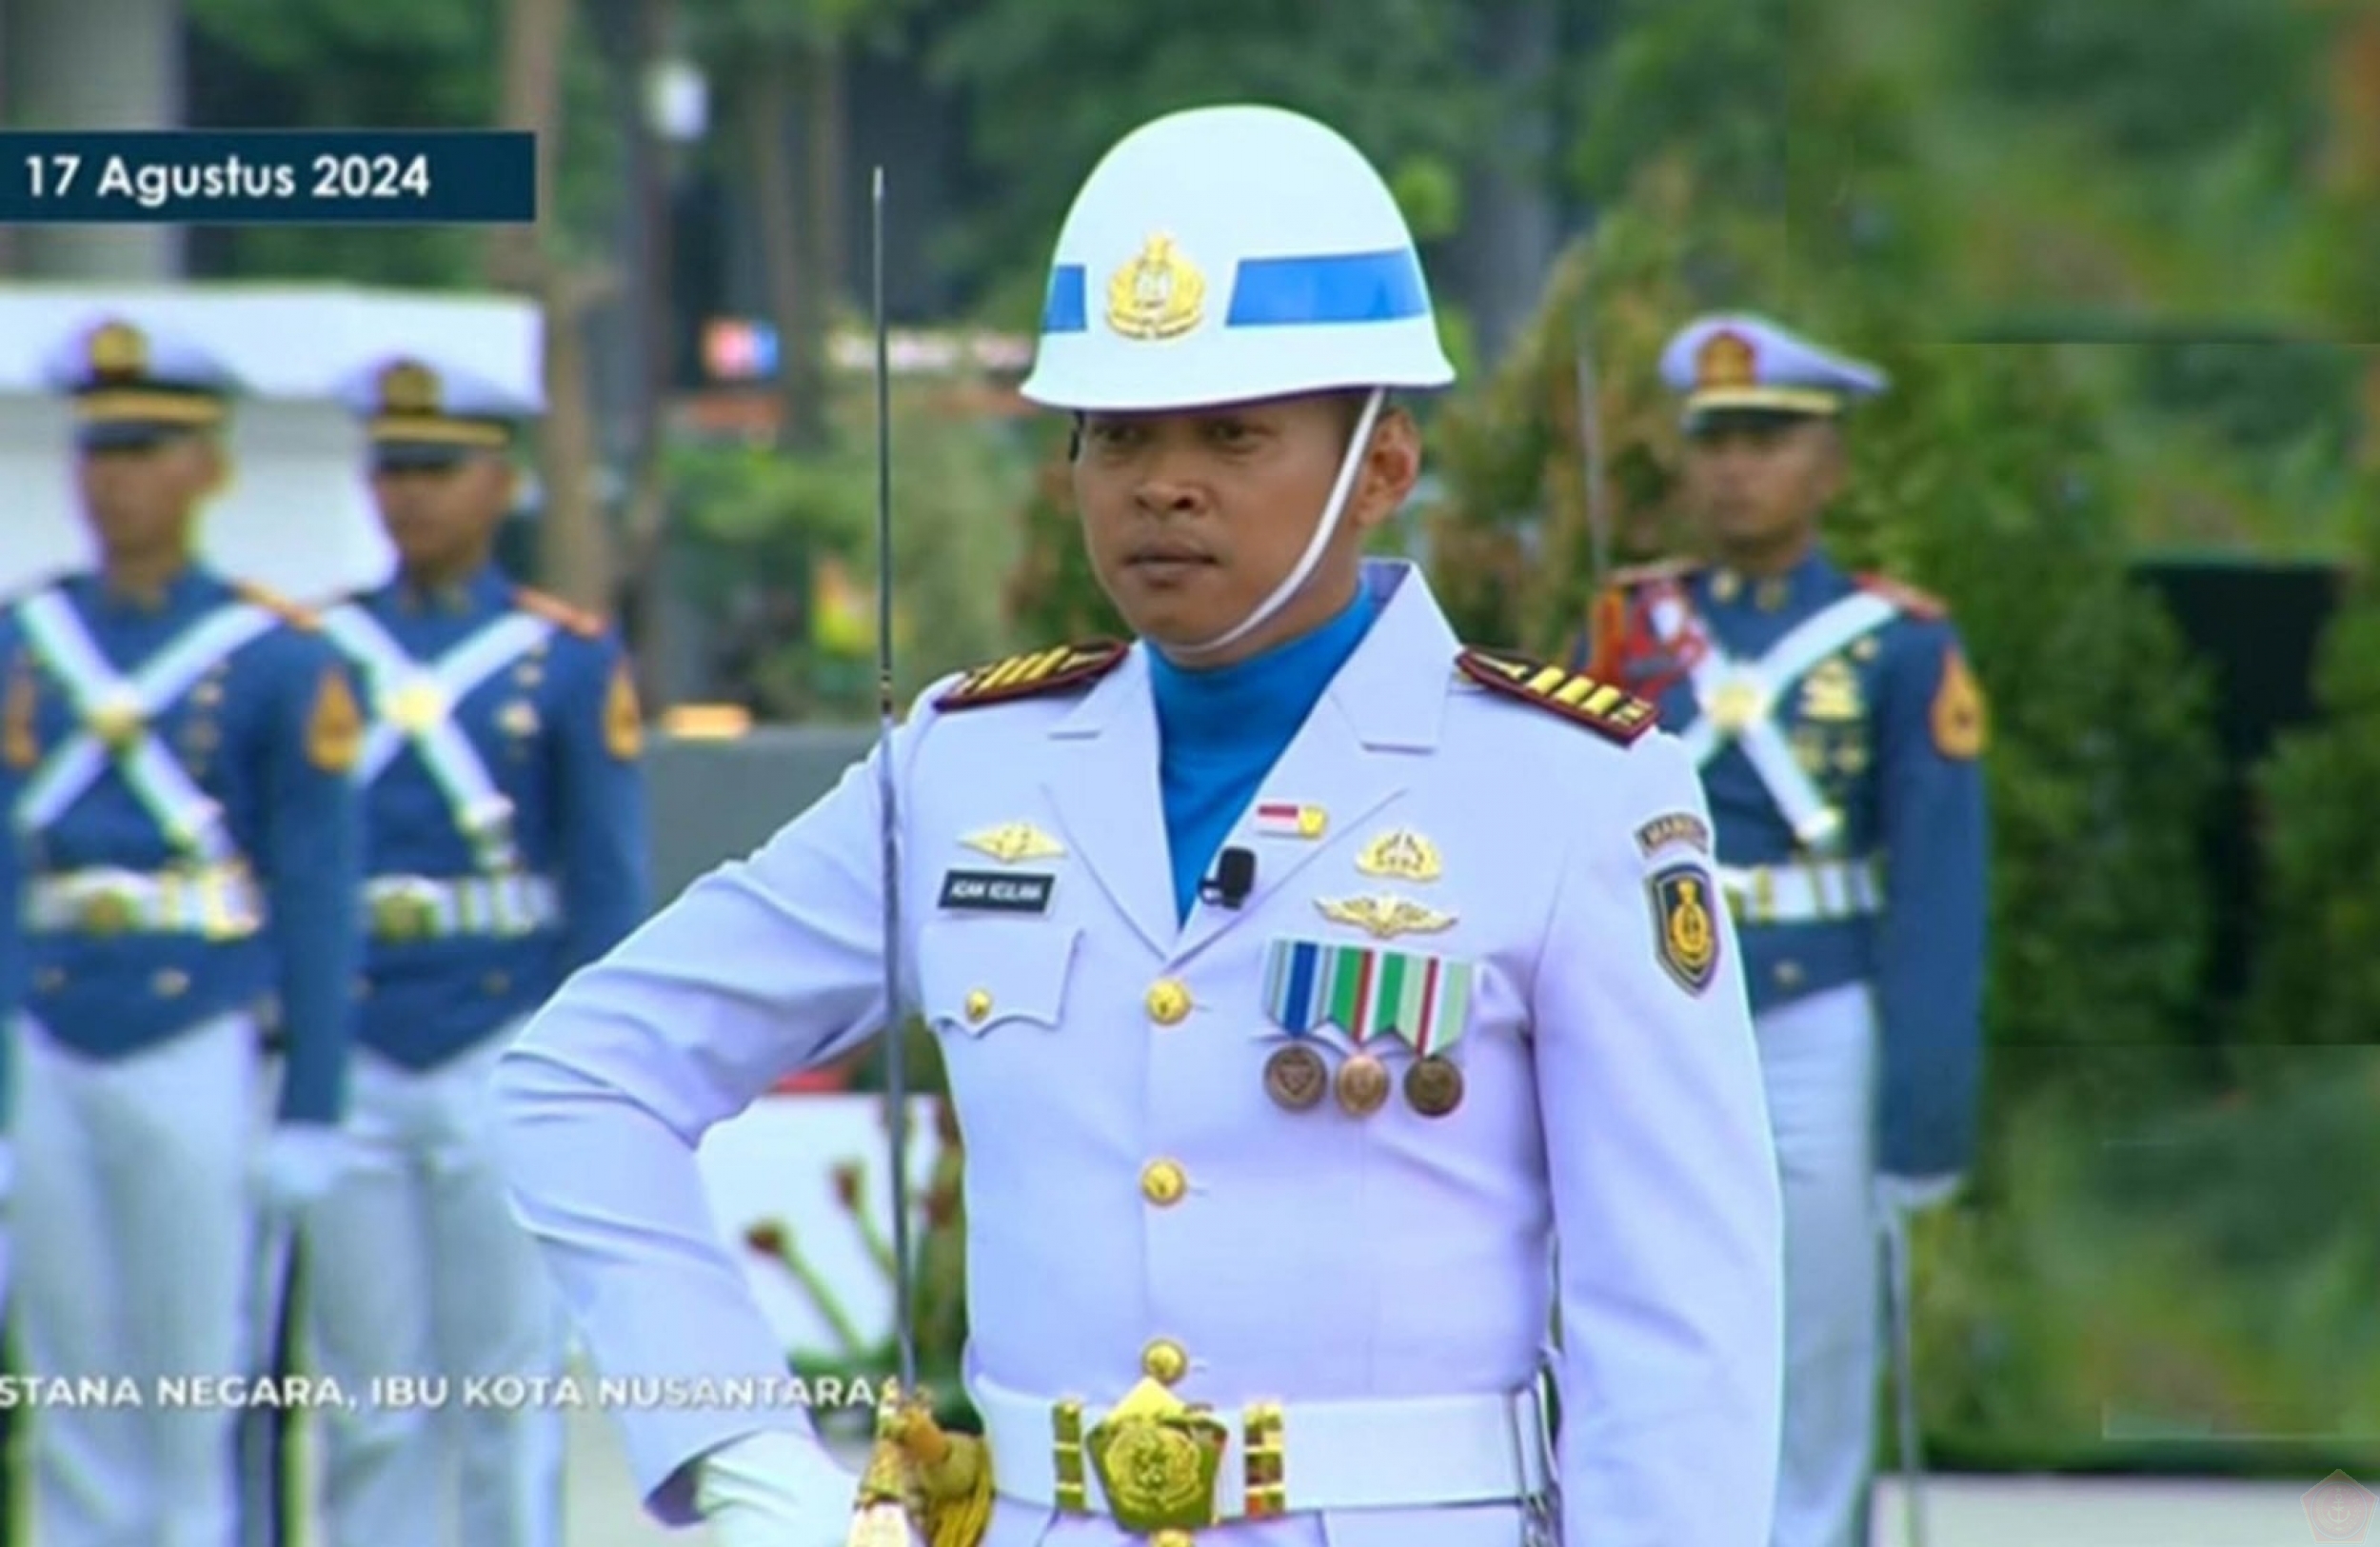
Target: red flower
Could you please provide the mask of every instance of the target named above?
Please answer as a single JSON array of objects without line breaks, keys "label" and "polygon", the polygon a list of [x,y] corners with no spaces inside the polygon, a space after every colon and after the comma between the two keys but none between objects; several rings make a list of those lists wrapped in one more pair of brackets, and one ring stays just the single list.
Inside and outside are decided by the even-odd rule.
[{"label": "red flower", "polygon": [[831,1173],[834,1191],[843,1207],[847,1211],[856,1209],[859,1202],[863,1173],[862,1165],[855,1161],[845,1161],[835,1166]]},{"label": "red flower", "polygon": [[784,1229],[781,1223],[772,1220],[752,1224],[744,1233],[744,1241],[751,1250],[765,1256],[782,1259],[785,1251],[786,1240]]}]

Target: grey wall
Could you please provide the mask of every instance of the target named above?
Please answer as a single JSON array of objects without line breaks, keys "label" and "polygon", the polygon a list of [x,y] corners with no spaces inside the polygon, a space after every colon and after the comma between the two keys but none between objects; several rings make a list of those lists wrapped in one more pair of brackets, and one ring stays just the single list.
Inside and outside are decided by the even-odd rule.
[{"label": "grey wall", "polygon": [[848,766],[865,757],[878,734],[873,726],[765,727],[735,741],[654,741],[645,759],[652,802],[652,853],[656,904],[672,900],[689,883],[725,860],[745,855],[834,785]]}]

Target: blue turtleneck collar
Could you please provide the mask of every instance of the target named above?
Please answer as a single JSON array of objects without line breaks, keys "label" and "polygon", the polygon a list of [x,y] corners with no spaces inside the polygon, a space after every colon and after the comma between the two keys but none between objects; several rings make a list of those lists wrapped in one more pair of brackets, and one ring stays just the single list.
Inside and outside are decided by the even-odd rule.
[{"label": "blue turtleneck collar", "polygon": [[1278,738],[1285,747],[1329,683],[1364,637],[1379,605],[1368,585],[1359,585],[1352,603],[1322,626],[1229,666],[1197,671],[1175,664],[1152,647],[1148,655],[1162,744],[1259,742]]},{"label": "blue turtleneck collar", "polygon": [[1187,670],[1165,660],[1153,647],[1148,653],[1160,739],[1160,786],[1180,918],[1186,920],[1217,851],[1334,678],[1362,641],[1380,606],[1369,584],[1359,584],[1355,599],[1328,624],[1238,664],[1204,671]]}]

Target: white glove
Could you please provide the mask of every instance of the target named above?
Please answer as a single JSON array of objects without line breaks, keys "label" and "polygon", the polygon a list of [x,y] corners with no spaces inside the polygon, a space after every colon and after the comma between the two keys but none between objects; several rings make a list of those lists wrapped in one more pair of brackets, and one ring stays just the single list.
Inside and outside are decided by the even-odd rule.
[{"label": "white glove", "polygon": [[267,1208],[279,1212],[298,1210],[327,1195],[351,1160],[352,1154],[345,1135],[335,1126],[312,1123],[283,1123],[273,1130],[263,1152],[261,1183]]},{"label": "white glove", "polygon": [[1945,1202],[1955,1194],[1963,1180],[1961,1174],[1953,1174],[1917,1178],[1880,1175],[1875,1180],[1875,1200],[1880,1211],[1905,1218],[1924,1212]]},{"label": "white glove", "polygon": [[719,1547],[843,1547],[857,1496],[859,1478],[834,1460],[819,1441],[790,1432],[767,1431],[746,1436],[705,1456],[699,1464],[695,1501]]}]

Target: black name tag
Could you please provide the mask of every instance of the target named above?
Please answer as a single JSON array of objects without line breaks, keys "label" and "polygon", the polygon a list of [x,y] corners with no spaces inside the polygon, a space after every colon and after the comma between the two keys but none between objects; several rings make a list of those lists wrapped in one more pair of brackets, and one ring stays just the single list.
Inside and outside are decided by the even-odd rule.
[{"label": "black name tag", "polygon": [[945,873],[939,903],[943,909],[1043,913],[1049,906],[1055,877],[1048,874],[1021,874],[986,871],[955,870]]}]

